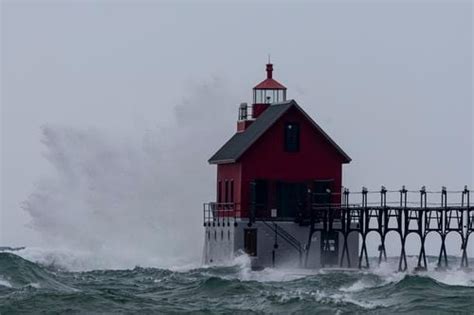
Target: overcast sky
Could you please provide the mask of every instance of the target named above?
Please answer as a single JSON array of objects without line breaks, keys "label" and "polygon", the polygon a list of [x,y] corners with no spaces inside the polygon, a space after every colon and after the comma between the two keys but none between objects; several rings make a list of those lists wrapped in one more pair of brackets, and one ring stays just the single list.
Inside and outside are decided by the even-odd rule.
[{"label": "overcast sky", "polygon": [[[206,183],[199,193],[190,195],[195,208],[185,210],[200,213],[202,202],[213,199],[215,169],[205,161],[235,129],[238,102],[250,102],[251,88],[263,78],[267,54],[271,54],[275,78],[287,86],[289,98],[294,98],[354,160],[344,169],[344,185],[357,191],[364,185],[377,190],[381,184],[397,190],[402,184],[414,190],[424,185],[436,191],[443,185],[453,190],[461,190],[465,184],[474,187],[473,158],[472,3],[468,1],[389,1],[267,2],[219,2],[96,1],[1,1],[1,72],[2,144],[0,245],[36,244],[41,233],[29,227],[32,218],[21,206],[37,188],[38,182],[55,172],[44,155],[47,150],[42,142],[41,126],[61,126],[78,130],[98,130],[119,139],[176,124],[209,136],[201,139],[185,138],[179,143],[194,142],[207,143],[196,156],[185,144],[179,148],[191,158],[199,158],[200,177],[189,175],[190,186]],[[208,100],[199,93],[203,88],[213,95]],[[172,142],[176,134],[167,132],[166,138]],[[172,156],[174,151],[164,152]]]}]

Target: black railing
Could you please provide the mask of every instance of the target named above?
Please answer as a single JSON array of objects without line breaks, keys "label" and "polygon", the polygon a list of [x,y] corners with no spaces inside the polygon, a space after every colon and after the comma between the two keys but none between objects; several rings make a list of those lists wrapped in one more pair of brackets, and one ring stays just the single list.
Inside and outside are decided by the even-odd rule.
[{"label": "black railing", "polygon": [[274,222],[270,223],[264,220],[261,220],[262,223],[275,233],[275,248],[278,246],[277,241],[278,237],[279,237],[296,250],[299,252],[300,265],[302,265],[302,261],[304,250],[305,252],[305,247],[292,235],[283,228],[276,223]]},{"label": "black railing", "polygon": [[[461,268],[468,268],[468,242],[474,232],[474,208],[470,200],[470,192],[467,187],[458,191],[449,191],[444,187],[439,191],[428,191],[424,186],[419,190],[409,191],[404,186],[399,190],[387,190],[384,186],[378,191],[369,191],[366,187],[360,192],[350,192],[346,189],[339,193],[323,193],[327,198],[312,199],[307,203],[306,222],[309,226],[308,244],[304,247],[292,236],[274,222],[283,218],[273,217],[267,204],[250,203],[243,211],[248,220],[248,226],[257,221],[262,221],[275,232],[275,235],[283,239],[296,249],[304,249],[307,261],[313,233],[320,232],[323,237],[334,232],[343,236],[343,247],[339,265],[343,266],[345,258],[350,268],[348,244],[348,235],[353,232],[359,234],[361,247],[359,257],[359,268],[369,265],[367,250],[368,241],[367,236],[370,232],[375,232],[380,235],[381,240],[379,262],[386,257],[385,240],[388,233],[393,231],[400,236],[401,244],[401,251],[399,259],[399,271],[407,270],[407,260],[405,248],[408,235],[413,233],[420,238],[421,245],[418,262],[417,269],[422,270],[427,268],[425,246],[428,234],[433,232],[439,234],[441,238],[441,244],[438,262],[438,266],[444,268],[448,265],[446,242],[447,235],[452,232],[460,234],[461,240]],[[227,224],[241,217],[240,205],[233,203],[210,203],[204,205],[204,224],[208,226],[213,225]],[[351,203],[349,198],[354,195],[360,196],[359,203]],[[436,195],[435,200],[428,201],[428,196]],[[458,195],[455,201],[452,195]],[[448,194],[451,199],[448,203]]]},{"label": "black railing", "polygon": [[203,220],[204,226],[226,226],[224,225],[230,226],[231,223],[235,223],[237,218],[240,218],[241,215],[240,210],[240,204],[236,203],[223,203],[212,202],[208,203],[203,203]]},{"label": "black railing", "polygon": [[[380,235],[381,240],[379,262],[386,258],[385,243],[386,235],[393,231],[399,235],[401,242],[401,252],[399,258],[399,270],[403,271],[407,269],[406,241],[409,234],[416,234],[420,239],[421,245],[417,268],[419,270],[426,270],[427,266],[425,248],[426,239],[428,234],[433,232],[439,234],[441,238],[441,245],[438,260],[438,267],[445,269],[448,265],[446,245],[446,236],[453,231],[461,236],[461,268],[468,268],[467,246],[469,239],[474,230],[474,208],[470,203],[470,192],[466,187],[459,191],[449,191],[444,187],[439,191],[427,191],[424,186],[418,191],[410,191],[404,188],[390,191],[383,186],[380,191],[373,191],[363,188],[361,192],[351,193],[344,188],[342,201],[340,205],[333,204],[316,207],[312,213],[312,218],[310,226],[309,240],[314,232],[320,232],[324,235],[333,232],[339,232],[344,238],[342,254],[340,261],[341,267],[347,259],[347,266],[351,266],[348,248],[348,235],[353,232],[360,234],[361,244],[359,259],[359,268],[369,266],[367,250],[367,234],[373,231]],[[353,194],[361,194],[361,200],[360,204],[351,204],[348,197]],[[340,223],[334,224],[334,212],[340,212]],[[439,201],[428,202],[428,195],[435,195]],[[458,195],[459,199],[448,202],[448,196]],[[388,202],[388,195],[397,196]],[[408,198],[411,193],[412,199]]]}]

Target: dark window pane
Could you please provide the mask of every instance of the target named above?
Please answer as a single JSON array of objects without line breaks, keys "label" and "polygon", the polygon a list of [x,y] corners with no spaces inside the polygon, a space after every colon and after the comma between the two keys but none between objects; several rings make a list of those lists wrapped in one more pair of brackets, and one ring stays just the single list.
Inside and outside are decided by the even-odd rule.
[{"label": "dark window pane", "polygon": [[300,135],[299,129],[299,125],[296,123],[286,123],[285,128],[284,137],[285,147],[284,147],[286,152],[298,152],[299,150],[299,133]]},{"label": "dark window pane", "polygon": [[225,180],[225,203],[228,203],[229,201],[229,181],[227,180]]},{"label": "dark window pane", "polygon": [[257,230],[255,229],[244,229],[244,251],[250,256],[256,256],[257,254]]},{"label": "dark window pane", "polygon": [[217,202],[220,203],[222,202],[222,183],[219,179],[218,186],[218,195]]},{"label": "dark window pane", "polygon": [[250,196],[251,204],[255,210],[254,214],[258,217],[263,217],[268,216],[266,212],[267,212],[268,187],[267,181],[263,180],[256,180],[250,183]]}]

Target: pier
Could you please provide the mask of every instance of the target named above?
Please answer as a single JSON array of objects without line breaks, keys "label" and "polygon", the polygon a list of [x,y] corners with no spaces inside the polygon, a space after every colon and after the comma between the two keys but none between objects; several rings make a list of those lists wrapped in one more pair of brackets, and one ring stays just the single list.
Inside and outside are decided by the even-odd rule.
[{"label": "pier", "polygon": [[[474,208],[470,204],[470,192],[466,187],[461,191],[449,191],[444,187],[439,191],[427,191],[425,187],[417,191],[408,191],[405,187],[397,191],[389,191],[383,186],[380,191],[369,191],[364,187],[361,192],[352,193],[347,189],[342,190],[342,205],[312,203],[309,220],[309,240],[314,232],[320,231],[323,237],[332,233],[340,233],[344,239],[340,266],[354,267],[353,262],[350,261],[348,253],[347,238],[350,233],[359,233],[361,242],[361,246],[358,264],[358,268],[369,268],[367,249],[368,242],[367,237],[369,233],[376,233],[380,236],[379,253],[379,263],[386,260],[386,237],[389,232],[397,233],[401,242],[401,251],[399,255],[398,271],[407,271],[406,240],[411,233],[418,236],[421,244],[416,270],[427,270],[427,262],[425,249],[427,237],[431,232],[440,235],[441,243],[439,250],[438,263],[438,268],[448,268],[446,245],[446,239],[449,233],[458,233],[461,239],[461,268],[469,268],[467,249],[470,236],[474,230]],[[387,195],[395,193],[400,196],[398,201],[388,201]],[[369,195],[379,194],[379,202],[369,202]],[[418,195],[419,202],[409,201],[408,193]],[[359,195],[360,203],[356,204],[349,202],[354,195]],[[439,202],[427,201],[429,196],[437,195]],[[457,196],[456,202],[448,201],[448,197]],[[334,195],[329,191],[327,196]]]},{"label": "pier", "polygon": [[[306,200],[298,205],[298,215],[293,221],[308,230],[306,245],[298,242],[277,224],[282,219],[269,215],[267,206],[253,202],[248,205],[249,213],[247,225],[251,226],[256,222],[262,222],[266,225],[274,227],[275,236],[298,249],[300,256],[306,256],[302,261],[302,266],[306,266],[314,232],[318,232],[322,239],[323,246],[330,246],[329,240],[336,234],[342,238],[342,252],[338,260],[339,267],[360,268],[369,268],[367,245],[379,246],[379,263],[387,260],[386,241],[388,233],[396,233],[400,240],[401,246],[398,268],[400,272],[408,269],[406,249],[408,235],[416,234],[421,242],[416,270],[421,271],[428,269],[426,254],[427,236],[433,233],[438,234],[441,240],[437,264],[439,269],[448,268],[448,258],[446,244],[447,236],[451,233],[459,234],[461,242],[460,247],[461,261],[460,268],[468,270],[469,264],[467,248],[470,237],[474,230],[474,208],[470,202],[470,190],[466,187],[460,191],[449,191],[444,187],[438,191],[430,191],[423,187],[417,191],[408,190],[404,187],[399,190],[389,190],[382,186],[379,191],[370,191],[364,187],[361,191],[353,192],[346,188],[336,194],[328,190],[324,193],[308,191]],[[204,226],[224,226],[237,225],[242,213],[240,203],[206,203],[204,207]],[[351,261],[349,253],[350,248],[348,238],[351,233],[358,233],[360,241],[360,249],[357,261]],[[379,235],[380,241],[376,244],[370,244],[368,236],[371,232]],[[342,200],[335,204],[334,200]]]}]

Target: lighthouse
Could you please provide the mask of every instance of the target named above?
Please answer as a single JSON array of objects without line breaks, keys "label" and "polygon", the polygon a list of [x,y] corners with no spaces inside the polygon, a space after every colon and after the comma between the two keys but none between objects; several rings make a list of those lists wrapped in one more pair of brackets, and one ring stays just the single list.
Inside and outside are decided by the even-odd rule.
[{"label": "lighthouse", "polygon": [[[205,234],[204,263],[208,264],[221,263],[229,260],[239,253],[245,253],[251,257],[252,266],[256,268],[281,266],[316,268],[339,265],[342,244],[336,233],[315,233],[309,229],[317,224],[314,214],[315,208],[341,204],[342,167],[352,160],[342,149],[304,110],[295,100],[287,99],[287,87],[274,79],[273,64],[267,63],[266,68],[266,78],[252,88],[252,104],[242,103],[238,106],[238,119],[235,133],[207,162],[217,166],[216,189],[215,201],[205,203],[203,211]],[[358,253],[358,236],[354,234],[349,239],[351,258],[356,260]]]}]

